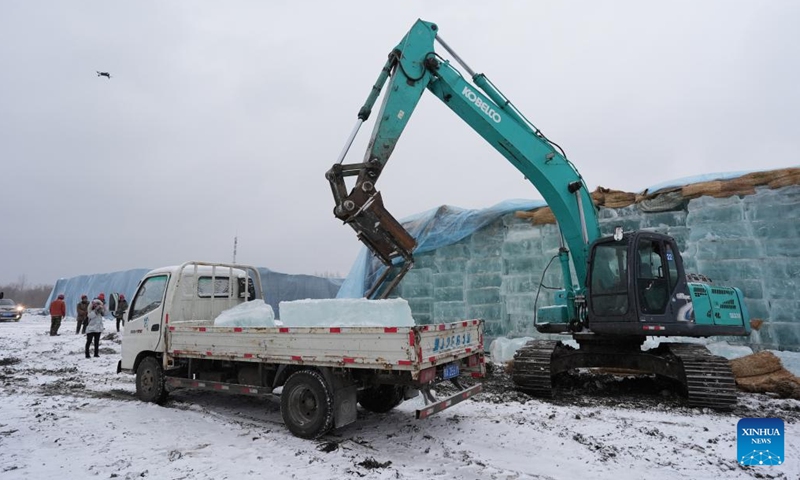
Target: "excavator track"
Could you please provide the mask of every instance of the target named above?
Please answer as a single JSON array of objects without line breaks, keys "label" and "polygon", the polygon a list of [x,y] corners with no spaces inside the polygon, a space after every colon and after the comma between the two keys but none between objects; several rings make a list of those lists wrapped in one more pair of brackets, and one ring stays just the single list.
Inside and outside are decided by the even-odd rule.
[{"label": "excavator track", "polygon": [[689,406],[722,410],[731,410],[737,403],[735,380],[729,363],[725,358],[713,355],[701,344],[661,344],[666,348],[656,352],[630,352],[622,355],[607,347],[604,352],[576,350],[561,346],[560,342],[548,340],[533,340],[518,350],[514,357],[512,379],[518,389],[534,396],[549,398],[553,397],[552,373],[574,368],[614,367],[659,373],[681,382],[686,388]]},{"label": "excavator track", "polygon": [[670,352],[678,358],[682,364],[685,375],[685,384],[687,391],[689,405],[695,407],[703,407],[721,410],[731,410],[737,403],[735,379],[728,361],[723,357],[712,355],[705,346],[693,344],[675,344],[670,346]]},{"label": "excavator track", "polygon": [[512,379],[518,389],[535,396],[542,397],[553,397],[553,392],[551,370],[551,362],[553,353],[559,342],[547,340],[532,340],[518,350],[514,357]]}]

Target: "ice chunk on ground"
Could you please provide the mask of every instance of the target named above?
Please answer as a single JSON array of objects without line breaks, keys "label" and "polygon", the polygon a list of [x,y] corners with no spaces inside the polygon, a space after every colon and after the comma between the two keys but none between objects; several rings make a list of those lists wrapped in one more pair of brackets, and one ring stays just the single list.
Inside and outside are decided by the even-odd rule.
[{"label": "ice chunk on ground", "polygon": [[800,376],[800,352],[780,351],[771,350],[781,361],[784,368],[796,376]]},{"label": "ice chunk on ground", "polygon": [[290,327],[307,326],[411,326],[415,325],[408,302],[403,298],[378,300],[339,298],[341,299],[309,299],[279,303],[280,314],[283,324]]},{"label": "ice chunk on ground", "polygon": [[275,327],[274,314],[272,307],[262,300],[259,299],[243,303],[231,308],[223,311],[214,321],[214,326],[235,327]]},{"label": "ice chunk on ground", "polygon": [[642,350],[649,350],[657,347],[662,343],[688,343],[705,345],[711,354],[721,356],[729,360],[752,354],[753,350],[750,347],[741,345],[731,345],[725,341],[711,341],[706,338],[680,337],[648,337],[642,345]]},{"label": "ice chunk on ground", "polygon": [[727,342],[721,341],[723,342],[713,342],[706,345],[709,351],[714,355],[721,356],[729,360],[746,356],[752,354],[753,350],[749,346],[735,345],[731,345]]},{"label": "ice chunk on ground", "polygon": [[666,336],[664,337],[647,337],[642,345],[641,350],[645,351],[656,348],[662,343],[687,343],[707,345],[710,341],[706,338],[682,337],[676,337]]},{"label": "ice chunk on ground", "polygon": [[497,363],[505,363],[513,359],[514,355],[518,349],[525,345],[529,341],[534,339],[530,337],[526,337],[514,338],[513,339],[500,337],[494,340],[490,345],[489,349],[492,362]]},{"label": "ice chunk on ground", "polygon": [[[753,350],[747,346],[732,345],[724,341],[706,343],[706,339],[701,339],[677,337],[650,337],[643,343],[642,350],[648,350],[656,347],[661,343],[690,343],[705,344],[712,354],[724,357],[729,360],[752,354]],[[534,338],[529,337],[513,338],[513,339],[501,337],[494,340],[489,348],[491,358],[494,363],[505,363],[512,360],[517,350]],[[783,355],[800,371],[800,353],[788,352],[775,352],[778,356]],[[562,342],[575,348],[579,348],[578,344],[572,340],[562,340]],[[792,370],[787,365],[787,369]]]}]

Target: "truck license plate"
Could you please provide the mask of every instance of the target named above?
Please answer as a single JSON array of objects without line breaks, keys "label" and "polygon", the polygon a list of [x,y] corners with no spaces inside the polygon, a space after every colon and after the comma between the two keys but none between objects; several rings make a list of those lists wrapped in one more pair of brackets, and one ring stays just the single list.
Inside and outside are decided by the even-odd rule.
[{"label": "truck license plate", "polygon": [[445,380],[457,377],[459,374],[459,365],[455,363],[451,363],[444,366],[443,374],[443,378]]}]

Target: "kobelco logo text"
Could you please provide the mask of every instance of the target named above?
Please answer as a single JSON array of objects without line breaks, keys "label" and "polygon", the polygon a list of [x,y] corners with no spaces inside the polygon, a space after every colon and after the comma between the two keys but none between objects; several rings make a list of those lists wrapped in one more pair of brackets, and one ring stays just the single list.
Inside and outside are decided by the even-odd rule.
[{"label": "kobelco logo text", "polygon": [[488,104],[483,101],[476,93],[469,88],[466,85],[462,91],[462,95],[468,99],[469,101],[473,103],[483,112],[496,123],[500,123],[502,119],[500,115]]}]

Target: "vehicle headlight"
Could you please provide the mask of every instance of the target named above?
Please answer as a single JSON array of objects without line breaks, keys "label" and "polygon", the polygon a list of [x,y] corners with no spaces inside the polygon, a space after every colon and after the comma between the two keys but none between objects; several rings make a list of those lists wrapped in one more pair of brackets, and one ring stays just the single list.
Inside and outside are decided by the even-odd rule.
[{"label": "vehicle headlight", "polygon": [[16,310],[19,312],[23,312],[24,308],[25,307],[20,305],[16,307]]}]

